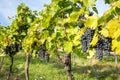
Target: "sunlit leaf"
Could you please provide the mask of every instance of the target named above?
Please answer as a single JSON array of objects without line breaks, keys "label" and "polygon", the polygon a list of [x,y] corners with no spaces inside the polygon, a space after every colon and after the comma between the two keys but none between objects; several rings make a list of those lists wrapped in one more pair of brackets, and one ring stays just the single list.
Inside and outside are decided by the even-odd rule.
[{"label": "sunlit leaf", "polygon": [[65,53],[66,52],[72,52],[72,42],[67,41],[63,43],[65,44],[63,45]]},{"label": "sunlit leaf", "polygon": [[85,7],[95,6],[94,5],[96,0],[83,0],[83,3]]},{"label": "sunlit leaf", "polygon": [[94,48],[93,50],[89,50],[89,56],[86,57],[89,58],[89,59],[93,57],[95,53],[95,52]]},{"label": "sunlit leaf", "polygon": [[112,37],[113,37],[113,35],[116,31],[120,25],[118,23],[120,22],[116,19],[113,19],[109,21],[106,26],[109,32],[109,36]]},{"label": "sunlit leaf", "polygon": [[103,28],[100,32],[103,36],[108,37],[109,35],[109,33],[107,29],[105,28]]},{"label": "sunlit leaf", "polygon": [[93,37],[92,41],[91,41],[90,45],[94,46],[98,41],[98,35],[96,33]]},{"label": "sunlit leaf", "polygon": [[91,27],[89,28],[95,29],[98,25],[98,17],[99,16],[96,15],[92,16],[88,17],[88,18],[85,24],[86,27]]},{"label": "sunlit leaf", "polygon": [[114,33],[113,38],[117,39],[120,35],[120,29],[116,29],[118,30]]}]

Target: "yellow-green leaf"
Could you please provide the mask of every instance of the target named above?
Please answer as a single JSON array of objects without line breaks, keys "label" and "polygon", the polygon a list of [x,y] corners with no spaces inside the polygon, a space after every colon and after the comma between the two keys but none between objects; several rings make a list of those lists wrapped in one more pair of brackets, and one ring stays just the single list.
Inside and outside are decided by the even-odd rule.
[{"label": "yellow-green leaf", "polygon": [[103,36],[108,37],[109,35],[109,33],[107,29],[105,28],[103,28],[100,32]]},{"label": "yellow-green leaf", "polygon": [[96,0],[83,0],[83,3],[85,7],[95,6],[94,5]]},{"label": "yellow-green leaf", "polygon": [[94,46],[98,41],[98,35],[96,33],[93,37],[92,41],[91,41],[90,45]]},{"label": "yellow-green leaf", "polygon": [[119,24],[117,19],[113,19],[109,21],[106,26],[109,32],[109,36],[112,37],[113,37],[114,32],[116,32],[116,31],[120,25]]},{"label": "yellow-green leaf", "polygon": [[73,43],[75,46],[80,44],[80,40],[78,39],[80,39],[80,35],[76,35],[74,38]]},{"label": "yellow-green leaf", "polygon": [[120,29],[119,29],[114,33],[113,38],[117,39],[120,35]]},{"label": "yellow-green leaf", "polygon": [[93,28],[91,29],[95,29],[98,25],[98,16],[97,15],[93,15],[93,16],[88,17],[87,21],[85,22],[85,26],[88,27]]},{"label": "yellow-green leaf", "polygon": [[68,41],[64,42],[64,46],[63,44],[64,50],[66,52],[72,52],[72,42]]},{"label": "yellow-green leaf", "polygon": [[114,39],[113,41],[112,39],[112,44],[111,48],[113,52],[116,48],[120,48],[119,44],[120,46],[120,42],[118,42],[118,41]]},{"label": "yellow-green leaf", "polygon": [[89,50],[89,56],[86,57],[88,58],[92,58],[94,56],[95,52],[94,48],[93,50]]},{"label": "yellow-green leaf", "polygon": [[65,21],[62,21],[62,23],[71,22],[77,21],[79,16],[79,15],[83,13],[85,8],[83,8],[85,7],[81,8],[81,10],[77,12],[75,11],[74,11],[71,13],[69,18],[63,20]]}]

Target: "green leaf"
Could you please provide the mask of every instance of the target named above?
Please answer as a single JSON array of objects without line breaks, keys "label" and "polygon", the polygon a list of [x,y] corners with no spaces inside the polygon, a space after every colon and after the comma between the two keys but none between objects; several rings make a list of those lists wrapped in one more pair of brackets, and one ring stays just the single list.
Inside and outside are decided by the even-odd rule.
[{"label": "green leaf", "polygon": [[115,1],[119,1],[117,0],[104,0],[105,4],[110,4]]},{"label": "green leaf", "polygon": [[24,32],[22,32],[21,35],[25,36],[27,34]]},{"label": "green leaf", "polygon": [[91,41],[90,45],[94,46],[98,41],[98,35],[96,33],[93,37],[92,41]]},{"label": "green leaf", "polygon": [[29,17],[27,17],[27,23],[31,23],[32,21],[33,20]]},{"label": "green leaf", "polygon": [[120,35],[120,29],[116,29],[118,30],[114,32],[113,38],[117,39]]},{"label": "green leaf", "polygon": [[118,46],[119,48],[120,43],[120,42],[119,42],[116,40],[112,40],[112,44],[111,49],[114,51],[117,47]]},{"label": "green leaf", "polygon": [[109,36],[112,37],[113,37],[114,34],[118,29],[120,25],[119,22],[119,20],[114,18],[115,19],[110,20],[106,25],[107,28],[109,32]]},{"label": "green leaf", "polygon": [[94,48],[93,50],[89,50],[89,56],[86,57],[89,58],[89,59],[93,57],[95,53],[95,52]]},{"label": "green leaf", "polygon": [[49,26],[50,23],[49,23],[51,19],[51,16],[48,15],[46,20],[46,17],[44,20],[43,27],[45,27],[45,28]]},{"label": "green leaf", "polygon": [[112,19],[113,14],[112,16],[111,13],[115,10],[113,9],[109,9],[111,10],[107,10],[102,17],[99,18],[98,23],[99,24],[103,23],[104,21],[108,21],[107,22]]},{"label": "green leaf", "polygon": [[94,5],[96,0],[83,0],[83,3],[85,7],[95,6]]},{"label": "green leaf", "polygon": [[74,46],[73,50],[73,54],[74,53],[78,56],[83,56],[84,55],[82,51],[80,46]]},{"label": "green leaf", "polygon": [[61,21],[66,23],[67,22],[72,22],[77,21],[79,16],[84,12],[85,8],[84,7],[80,9],[80,11],[75,12],[77,11],[73,11],[70,15],[70,17],[69,17],[63,21]]},{"label": "green leaf", "polygon": [[88,27],[93,28],[91,29],[95,29],[98,25],[98,16],[97,15],[93,15],[93,16],[88,17],[87,21],[85,22],[85,26]]},{"label": "green leaf", "polygon": [[58,6],[62,8],[63,8],[67,7],[73,4],[72,3],[71,1],[62,0],[64,1],[59,1]]},{"label": "green leaf", "polygon": [[77,35],[74,37],[73,44],[76,46],[80,44],[80,35]]},{"label": "green leaf", "polygon": [[44,39],[47,39],[49,35],[49,31],[48,30],[44,30],[43,33],[43,35],[42,35]]},{"label": "green leaf", "polygon": [[105,28],[103,28],[100,32],[103,36],[108,37],[109,35],[109,33],[107,29]]},{"label": "green leaf", "polygon": [[118,15],[120,15],[120,7],[116,7],[115,10]]},{"label": "green leaf", "polygon": [[72,42],[67,41],[63,43],[65,44],[63,45],[65,53],[66,52],[72,52]]},{"label": "green leaf", "polygon": [[30,55],[34,58],[35,58],[37,50],[33,50],[32,54]]},{"label": "green leaf", "polygon": [[93,11],[95,11],[98,15],[98,11],[96,7],[92,7]]}]

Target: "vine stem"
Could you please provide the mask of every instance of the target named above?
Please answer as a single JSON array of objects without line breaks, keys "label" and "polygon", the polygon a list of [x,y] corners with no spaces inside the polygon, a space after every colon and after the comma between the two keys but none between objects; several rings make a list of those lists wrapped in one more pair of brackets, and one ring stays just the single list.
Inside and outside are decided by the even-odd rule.
[{"label": "vine stem", "polygon": [[25,72],[25,76],[26,80],[29,80],[29,69],[30,57],[30,52],[29,50],[26,57],[26,61]]},{"label": "vine stem", "polygon": [[0,66],[0,71],[1,69],[3,64],[4,58],[3,56],[1,59]]},{"label": "vine stem", "polygon": [[13,56],[10,52],[9,56],[10,62],[9,71],[8,75],[7,80],[10,80],[11,73],[12,73],[13,61]]},{"label": "vine stem", "polygon": [[57,56],[61,63],[62,62],[65,66],[66,71],[69,78],[69,80],[74,80],[74,77],[72,73],[71,64],[71,53],[66,53],[64,57],[61,58],[59,54],[57,52]]}]

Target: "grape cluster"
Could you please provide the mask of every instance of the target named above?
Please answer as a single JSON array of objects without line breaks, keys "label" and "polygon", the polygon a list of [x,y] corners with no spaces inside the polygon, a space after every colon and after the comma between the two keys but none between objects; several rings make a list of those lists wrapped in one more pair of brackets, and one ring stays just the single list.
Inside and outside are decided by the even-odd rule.
[{"label": "grape cluster", "polygon": [[45,47],[46,46],[42,45],[40,47],[39,57],[42,58],[46,57],[45,56]]},{"label": "grape cluster", "polygon": [[11,50],[10,46],[7,46],[3,49],[5,54],[8,54],[10,52],[8,51],[12,51]]},{"label": "grape cluster", "polygon": [[94,45],[95,52],[96,50],[96,55],[99,60],[103,60],[102,59],[104,55],[109,55],[110,53],[111,46],[110,48],[112,39],[107,37],[108,38],[103,37],[99,37],[99,39],[95,46]]},{"label": "grape cluster", "polygon": [[40,50],[38,54],[38,56],[42,59],[43,58],[47,61],[45,62],[49,62],[50,58],[50,56],[49,52],[47,52],[44,44],[42,45],[40,45]]},{"label": "grape cluster", "polygon": [[94,32],[94,30],[90,28],[86,28],[84,33],[85,34],[81,36],[82,51],[85,52],[86,52],[89,47],[89,43],[91,42],[94,35],[95,30]]},{"label": "grape cluster", "polygon": [[21,44],[16,43],[12,44],[8,46],[7,46],[3,49],[5,53],[6,54],[10,54],[8,53],[13,54],[14,54],[20,50],[22,50],[22,44]]},{"label": "grape cluster", "polygon": [[50,54],[49,53],[45,55],[46,62],[49,62],[50,58]]}]

